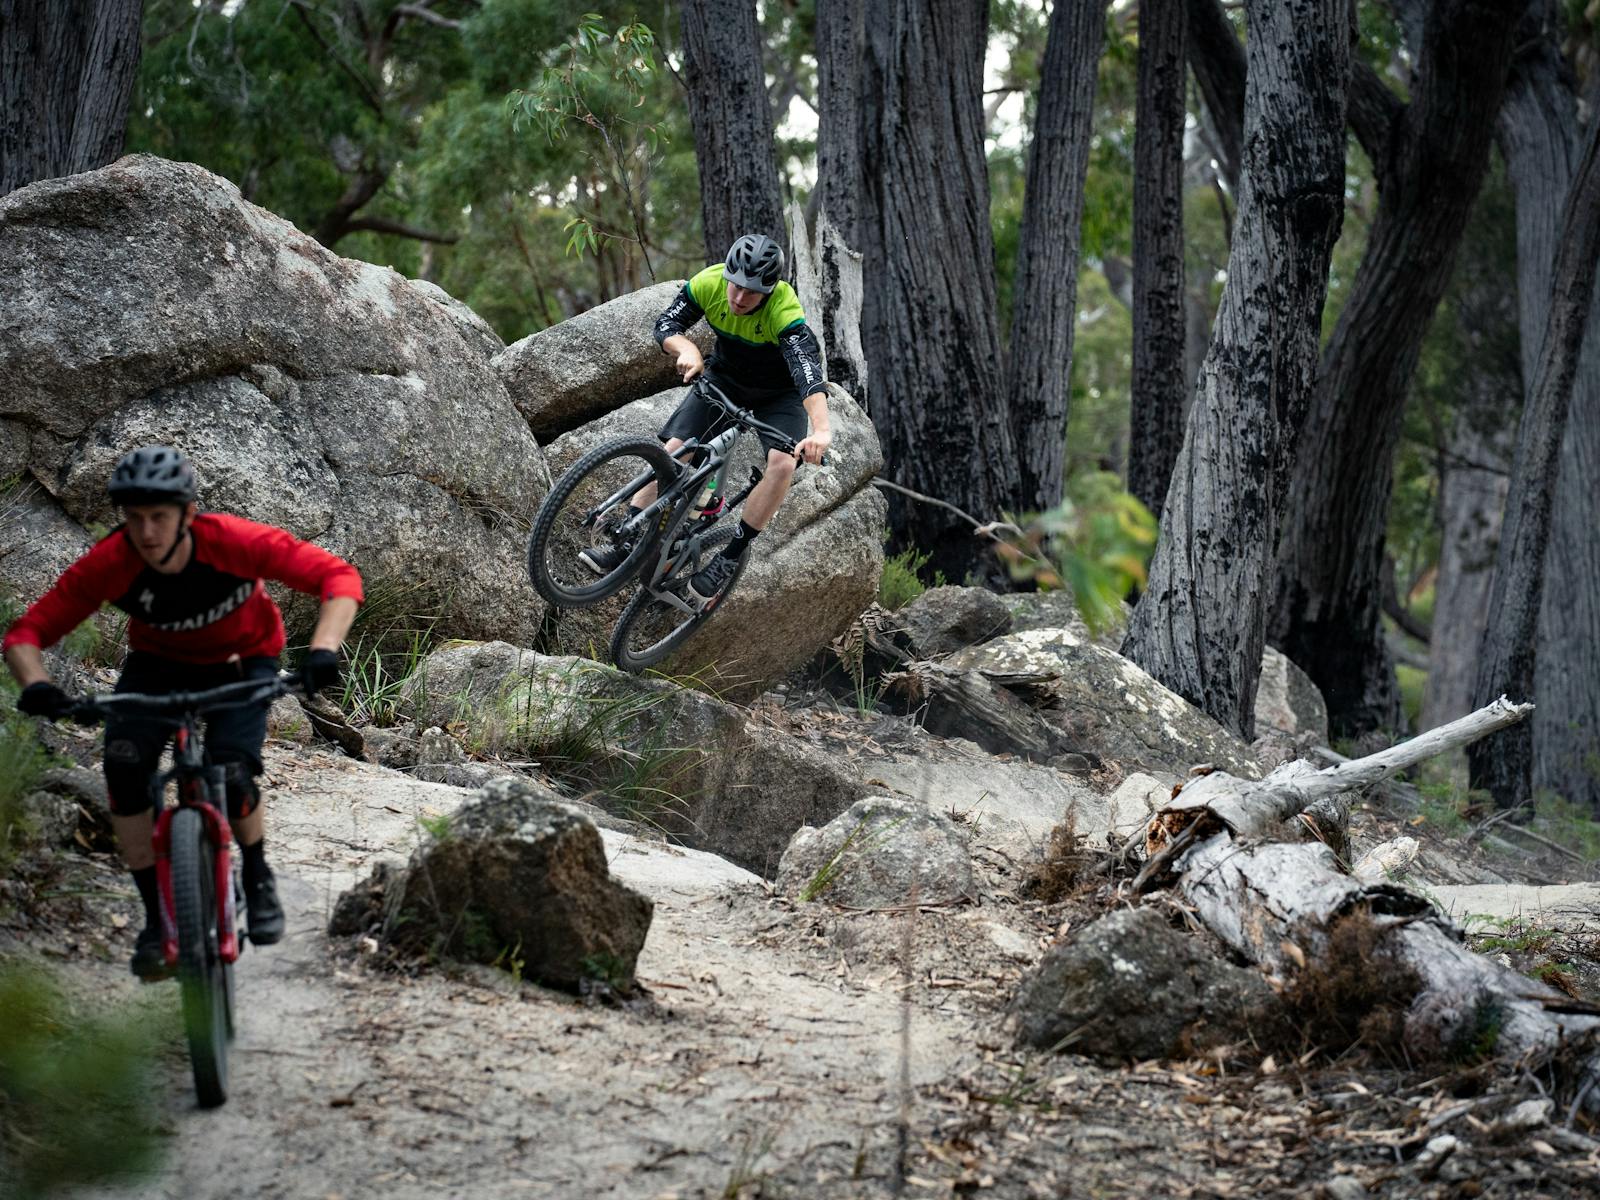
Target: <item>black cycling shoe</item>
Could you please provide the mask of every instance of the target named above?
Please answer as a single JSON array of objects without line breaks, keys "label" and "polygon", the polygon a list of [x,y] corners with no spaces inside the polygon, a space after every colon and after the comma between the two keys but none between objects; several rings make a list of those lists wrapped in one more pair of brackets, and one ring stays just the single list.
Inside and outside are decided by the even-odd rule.
[{"label": "black cycling shoe", "polygon": [[165,959],[162,930],[155,926],[147,926],[137,934],[134,952],[130,964],[133,975],[146,982],[155,982],[172,977],[172,971]]},{"label": "black cycling shoe", "polygon": [[246,899],[249,941],[257,945],[269,945],[278,942],[283,935],[285,924],[284,913],[276,892],[275,879],[269,872],[264,878],[246,886]]},{"label": "black cycling shoe", "polygon": [[593,547],[582,550],[578,555],[579,560],[596,574],[603,577],[612,573],[622,566],[632,551],[632,547],[625,543],[619,543],[609,547]]},{"label": "black cycling shoe", "polygon": [[691,577],[688,588],[690,596],[704,606],[715,600],[725,588],[738,568],[738,560],[719,553],[710,563]]}]

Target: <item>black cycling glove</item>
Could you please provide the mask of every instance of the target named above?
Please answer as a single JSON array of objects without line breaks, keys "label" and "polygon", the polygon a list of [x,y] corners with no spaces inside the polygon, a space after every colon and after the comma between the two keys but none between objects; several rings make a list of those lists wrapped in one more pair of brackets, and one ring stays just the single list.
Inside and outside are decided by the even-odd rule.
[{"label": "black cycling glove", "polygon": [[41,681],[29,685],[21,691],[17,701],[18,710],[29,715],[57,719],[67,714],[73,706],[73,699],[53,682]]},{"label": "black cycling glove", "polygon": [[307,655],[300,672],[302,685],[307,695],[315,695],[318,691],[338,684],[341,678],[341,668],[338,656],[335,652],[323,649],[313,649]]}]

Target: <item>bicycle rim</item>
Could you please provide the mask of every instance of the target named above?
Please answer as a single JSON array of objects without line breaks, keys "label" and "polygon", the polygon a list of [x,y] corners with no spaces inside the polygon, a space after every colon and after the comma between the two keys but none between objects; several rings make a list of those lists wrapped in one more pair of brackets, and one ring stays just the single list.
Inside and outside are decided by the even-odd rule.
[{"label": "bicycle rim", "polygon": [[226,1101],[228,1077],[227,1048],[231,1015],[227,966],[221,959],[219,941],[219,907],[215,893],[215,853],[199,810],[184,808],[174,813],[170,829],[171,874],[178,939],[178,973],[183,1021],[189,1048],[197,1099],[201,1107],[216,1107]]},{"label": "bicycle rim", "polygon": [[629,482],[653,479],[663,492],[677,478],[679,467],[659,444],[650,439],[630,438],[606,442],[587,453],[562,476],[541,506],[528,544],[529,576],[539,594],[552,604],[566,609],[598,604],[627,585],[654,544],[659,528],[636,540],[627,559],[603,576],[579,557],[584,550],[610,550],[615,543],[616,530],[628,516]]},{"label": "bicycle rim", "polygon": [[[621,670],[637,673],[657,664],[684,643],[703,622],[711,616],[715,606],[688,614],[642,588],[627,605],[614,631],[610,648],[613,661]],[[704,565],[733,538],[733,530],[716,530],[702,544],[700,556],[696,561],[683,564],[673,575],[680,580],[685,580]],[[737,584],[747,561],[742,557],[734,574],[717,599],[718,604]]]}]

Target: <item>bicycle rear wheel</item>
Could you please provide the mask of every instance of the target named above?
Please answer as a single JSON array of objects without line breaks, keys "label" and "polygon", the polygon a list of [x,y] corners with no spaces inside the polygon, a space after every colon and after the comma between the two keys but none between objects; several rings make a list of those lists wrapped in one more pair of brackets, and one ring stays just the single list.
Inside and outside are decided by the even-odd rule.
[{"label": "bicycle rear wheel", "polygon": [[[632,598],[619,619],[612,636],[610,651],[614,664],[624,671],[638,673],[659,662],[685,642],[738,583],[747,562],[747,557],[741,557],[733,574],[721,593],[707,607],[696,612],[686,613],[643,588]],[[689,577],[711,560],[733,538],[733,530],[715,530],[702,542],[699,555],[691,561],[675,564],[672,573],[680,592]]]},{"label": "bicycle rear wheel", "polygon": [[228,1041],[232,1022],[230,965],[223,962],[220,951],[219,908],[215,891],[215,849],[200,811],[182,807],[173,814],[170,830],[170,860],[175,919],[178,937],[178,971],[184,1027],[189,1048],[197,1099],[201,1107],[216,1107],[226,1102],[228,1081]]},{"label": "bicycle rear wheel", "polygon": [[662,493],[677,479],[680,467],[657,441],[643,438],[623,438],[605,442],[585,454],[558,480],[537,513],[528,548],[528,567],[532,583],[541,596],[558,607],[573,608],[597,604],[626,586],[659,536],[659,526],[637,539],[611,570],[601,570],[580,556],[587,551],[609,557],[617,547],[617,531],[629,515],[628,501],[635,490],[653,481]]}]

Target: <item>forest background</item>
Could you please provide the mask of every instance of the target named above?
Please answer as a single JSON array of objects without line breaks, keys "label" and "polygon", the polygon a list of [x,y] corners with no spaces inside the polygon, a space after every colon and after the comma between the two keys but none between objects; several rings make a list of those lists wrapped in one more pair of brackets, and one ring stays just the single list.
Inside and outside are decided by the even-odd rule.
[{"label": "forest background", "polygon": [[[1336,734],[1350,740],[1441,723],[1505,689],[1537,694],[1542,714],[1522,748],[1474,764],[1474,779],[1506,806],[1545,796],[1600,811],[1600,541],[1586,497],[1598,416],[1580,319],[1565,371],[1540,365],[1561,300],[1592,308],[1593,248],[1573,231],[1583,188],[1597,7],[1582,0],[1319,0],[1297,5],[1186,0],[843,4],[828,0],[630,4],[507,0],[114,0],[139,21],[124,148],[202,164],[335,250],[439,283],[512,341],[642,285],[692,274],[747,226],[810,242],[824,219],[864,252],[866,376],[846,377],[884,437],[887,479],[950,501],[982,522],[1016,517],[1046,561],[1076,565],[1079,586],[1129,579],[1148,587],[1124,652],[1224,723],[1248,734],[1260,640],[1281,645],[1325,690]],[[1286,375],[1238,373],[1246,410],[1207,360],[1253,344],[1303,358],[1282,336],[1219,320],[1230,275],[1253,279],[1248,250],[1287,246],[1303,234],[1300,304],[1318,327],[1295,397],[1276,392]],[[962,518],[894,493],[891,548],[929,580],[996,578],[997,562]],[[1334,208],[1283,241],[1272,230],[1272,197],[1311,194],[1282,170],[1329,157],[1295,130],[1338,129]],[[1184,416],[1198,389],[1223,425],[1247,432],[1273,404],[1283,408],[1229,474],[1206,467],[1204,423]],[[1540,510],[1545,534],[1518,564],[1501,545],[1502,513]],[[1527,111],[1542,103],[1559,168],[1533,165]],[[1251,45],[1246,29],[1292,11],[1295,49]],[[1523,421],[1524,402],[1554,375],[1561,420]],[[1164,522],[1161,545],[1141,533],[1123,483]],[[1183,571],[1204,543],[1234,572]],[[1164,512],[1174,468],[1195,494]],[[921,343],[958,344],[949,358],[921,354]],[[1582,252],[1562,275],[1556,245]],[[1543,204],[1544,243],[1528,231]]]}]

